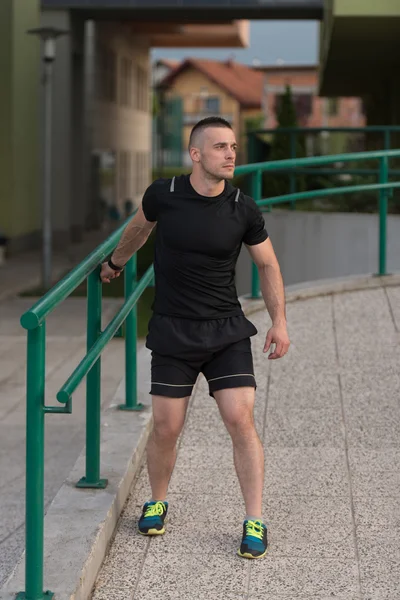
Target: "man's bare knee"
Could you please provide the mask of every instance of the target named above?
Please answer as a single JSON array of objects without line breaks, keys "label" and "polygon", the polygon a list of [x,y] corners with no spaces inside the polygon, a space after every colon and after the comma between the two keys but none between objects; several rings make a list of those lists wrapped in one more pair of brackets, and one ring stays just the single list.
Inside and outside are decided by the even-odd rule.
[{"label": "man's bare knee", "polygon": [[176,421],[168,420],[160,420],[158,421],[154,420],[153,431],[154,438],[157,443],[161,443],[167,445],[174,445],[176,442],[182,430],[183,426],[183,422],[180,420]]},{"label": "man's bare knee", "polygon": [[254,390],[251,388],[238,388],[240,389],[224,390],[215,393],[215,395],[221,415],[227,429],[231,436],[240,435],[252,434],[255,428],[253,411],[254,409]]},{"label": "man's bare knee", "polygon": [[189,398],[172,398],[153,396],[153,433],[155,441],[159,444],[170,446],[175,444],[182,430],[185,420],[188,402]]}]

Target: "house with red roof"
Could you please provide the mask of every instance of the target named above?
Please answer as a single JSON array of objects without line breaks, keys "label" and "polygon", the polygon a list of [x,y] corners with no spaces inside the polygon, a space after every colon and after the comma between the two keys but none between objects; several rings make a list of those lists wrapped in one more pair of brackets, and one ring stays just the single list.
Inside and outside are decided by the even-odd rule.
[{"label": "house with red roof", "polygon": [[213,115],[219,115],[229,121],[235,131],[239,145],[239,159],[246,159],[244,150],[246,119],[262,115],[262,105],[264,74],[248,66],[236,62],[230,59],[224,62],[191,58],[185,60],[170,70],[167,76],[162,80],[160,84],[166,99],[181,98],[183,127],[182,141],[184,164],[188,164],[187,146],[191,129],[196,122],[205,117]]}]

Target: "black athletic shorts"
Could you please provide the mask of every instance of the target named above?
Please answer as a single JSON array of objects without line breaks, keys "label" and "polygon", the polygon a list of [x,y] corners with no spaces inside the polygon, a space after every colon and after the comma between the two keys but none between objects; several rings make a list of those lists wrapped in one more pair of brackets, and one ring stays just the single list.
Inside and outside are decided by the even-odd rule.
[{"label": "black athletic shorts", "polygon": [[257,333],[257,328],[242,315],[208,321],[197,321],[154,314],[149,325],[149,332],[146,345],[152,350],[151,377],[151,394],[179,398],[191,395],[199,373],[203,373],[209,384],[209,392],[212,398],[215,391],[224,389],[240,387],[256,387],[250,338]]}]

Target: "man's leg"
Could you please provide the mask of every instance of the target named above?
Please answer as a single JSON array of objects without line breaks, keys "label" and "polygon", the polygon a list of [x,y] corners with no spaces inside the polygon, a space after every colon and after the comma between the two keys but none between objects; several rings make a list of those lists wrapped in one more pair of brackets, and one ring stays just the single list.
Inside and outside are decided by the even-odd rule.
[{"label": "man's leg", "polygon": [[223,420],[233,442],[234,462],[245,504],[247,515],[260,518],[262,514],[262,497],[264,477],[264,456],[263,447],[255,427],[253,412],[255,397],[255,387],[241,387],[239,388],[225,389],[213,392]]},{"label": "man's leg", "polygon": [[169,482],[174,466],[176,459],[176,443],[184,424],[189,398],[172,398],[152,395],[152,400],[154,426],[147,445],[147,463],[150,482],[152,493],[152,500],[157,501],[164,501],[166,497]]}]

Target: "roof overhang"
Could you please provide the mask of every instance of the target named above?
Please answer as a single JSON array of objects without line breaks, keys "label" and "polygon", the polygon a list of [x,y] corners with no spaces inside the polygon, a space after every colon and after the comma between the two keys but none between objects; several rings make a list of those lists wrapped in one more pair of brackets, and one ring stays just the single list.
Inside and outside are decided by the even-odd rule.
[{"label": "roof overhang", "polygon": [[384,14],[382,5],[380,15],[378,5],[376,9],[378,14],[360,15],[326,13],[325,22],[321,24],[320,37],[320,94],[327,96],[355,96],[367,94],[376,88],[384,79],[393,79],[393,73],[398,72],[400,65],[400,2],[397,15]]},{"label": "roof overhang", "polygon": [[148,38],[151,46],[156,47],[225,47],[236,47],[241,48],[249,46],[249,21],[240,20],[229,23],[219,24],[212,23],[206,24],[191,24],[179,23],[143,22],[131,21],[127,27],[133,34],[144,35]]},{"label": "roof overhang", "polygon": [[322,20],[324,0],[42,0],[43,8],[60,9],[72,9],[80,12],[84,18],[115,20],[128,20],[133,18],[141,20],[153,20],[156,14],[158,20],[171,21],[201,22],[252,19],[280,19],[303,20]]}]

